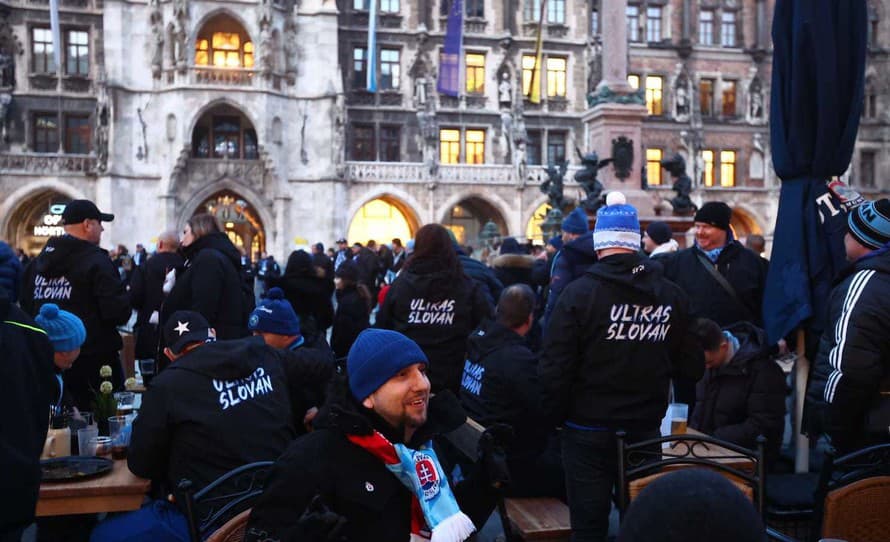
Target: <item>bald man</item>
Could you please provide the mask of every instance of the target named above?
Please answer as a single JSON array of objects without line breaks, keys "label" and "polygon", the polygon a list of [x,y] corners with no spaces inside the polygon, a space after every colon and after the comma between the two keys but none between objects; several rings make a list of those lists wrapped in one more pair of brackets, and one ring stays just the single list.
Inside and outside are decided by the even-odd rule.
[{"label": "bald man", "polygon": [[165,296],[162,290],[165,276],[170,270],[183,265],[183,260],[178,253],[179,239],[177,232],[171,229],[159,235],[156,253],[134,272],[130,285],[131,304],[138,312],[135,328],[136,339],[135,350],[136,359],[153,359],[157,357],[158,337],[158,312]]}]

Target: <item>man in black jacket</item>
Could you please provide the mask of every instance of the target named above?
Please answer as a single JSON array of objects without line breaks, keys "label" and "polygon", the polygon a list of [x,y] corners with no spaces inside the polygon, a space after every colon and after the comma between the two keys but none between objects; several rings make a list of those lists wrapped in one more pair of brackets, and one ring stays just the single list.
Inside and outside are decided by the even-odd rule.
[{"label": "man in black jacket", "polygon": [[[192,311],[176,311],[164,326],[165,352],[172,361],[171,365],[153,379],[151,387],[144,397],[141,410],[133,425],[127,465],[135,475],[155,481],[168,491],[184,479],[190,480],[196,492],[230,470],[249,463],[276,459],[295,435],[285,374],[279,356],[258,337],[216,342],[214,331],[200,314]],[[185,518],[176,506],[163,499],[144,504],[142,509],[110,518],[99,525],[90,537],[93,542],[148,540],[157,541],[188,540]]]},{"label": "man in black jacket", "polygon": [[173,230],[162,233],[158,238],[156,254],[134,269],[130,284],[130,298],[131,306],[138,311],[135,326],[135,359],[144,359],[155,358],[158,352],[159,337],[158,330],[161,307],[165,297],[163,290],[165,278],[169,272],[183,265],[182,257],[178,254],[179,242],[177,233]]},{"label": "man in black jacket", "polygon": [[465,414],[449,392],[430,397],[430,385],[425,373],[427,358],[417,344],[398,332],[370,328],[361,333],[351,349],[347,361],[348,383],[340,378],[332,388],[332,396],[319,418],[326,421],[315,431],[293,442],[269,473],[264,493],[254,505],[245,539],[252,542],[264,540],[303,542],[334,540],[385,542],[411,539],[431,531],[449,542],[465,540],[475,528],[469,517],[481,524],[494,507],[490,492],[465,479],[453,492],[432,448],[432,436],[453,430],[464,422]]},{"label": "man in black jacket", "polygon": [[747,322],[740,322],[723,330],[712,320],[699,319],[691,326],[704,352],[706,372],[696,387],[696,406],[689,425],[702,432],[750,449],[755,449],[757,437],[763,435],[766,439],[766,456],[769,464],[778,457],[784,426],[786,385],[783,372],[771,358],[764,331]]},{"label": "man in black jacket", "polygon": [[557,303],[549,323],[539,366],[543,403],[555,423],[562,425],[562,451],[574,541],[604,540],[607,534],[612,491],[617,475],[615,430],[625,430],[630,443],[658,436],[660,422],[667,407],[669,380],[673,375],[682,374],[697,380],[704,370],[701,354],[688,330],[688,299],[680,288],[662,276],[660,265],[639,254],[640,229],[636,210],[619,195],[609,197],[609,205],[599,208],[593,238],[598,260],[584,275],[566,287]]},{"label": "man in black jacket", "polygon": [[483,323],[468,339],[468,352],[463,374],[460,399],[469,416],[486,428],[499,422],[513,427],[514,437],[506,457],[512,478],[507,489],[510,496],[528,497],[535,496],[551,496],[565,498],[563,473],[555,435],[541,416],[540,389],[537,376],[537,358],[525,344],[525,339],[534,322],[535,294],[527,284],[516,284],[505,289],[498,303],[496,321]]},{"label": "man in black jacket", "polygon": [[30,263],[26,271],[20,298],[23,310],[34,317],[44,303],[52,303],[78,316],[86,327],[87,338],[81,349],[81,354],[66,375],[66,383],[77,407],[82,410],[90,410],[94,395],[100,384],[99,367],[109,365],[113,372],[111,380],[117,390],[124,386],[119,354],[123,342],[116,327],[127,322],[131,313],[129,299],[117,270],[106,252],[98,246],[103,231],[102,222],[113,221],[114,215],[100,212],[93,202],[86,200],[74,200],[66,205],[62,218],[66,235],[50,238],[40,255]]},{"label": "man in black jacket", "polygon": [[848,232],[845,237],[846,257],[851,263],[841,274],[829,298],[829,325],[822,336],[808,387],[807,405],[811,436],[824,430],[840,453],[846,453],[870,444],[889,442],[890,406],[886,394],[890,389],[890,306],[887,302],[890,282],[890,200],[886,199],[864,203],[848,214]]}]

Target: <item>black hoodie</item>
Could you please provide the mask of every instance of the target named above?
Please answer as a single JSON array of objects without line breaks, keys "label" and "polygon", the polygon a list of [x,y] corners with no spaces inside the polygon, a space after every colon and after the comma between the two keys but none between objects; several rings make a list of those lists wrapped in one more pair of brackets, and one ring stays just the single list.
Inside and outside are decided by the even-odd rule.
[{"label": "black hoodie", "polygon": [[152,385],[144,396],[140,413],[134,423],[128,461],[129,469],[138,476],[168,483],[173,488],[182,477],[191,480],[197,491],[231,469],[251,462],[275,460],[295,436],[287,383],[280,356],[258,336],[244,339],[203,344],[179,358],[152,380]]},{"label": "black hoodie", "polygon": [[20,297],[22,309],[35,317],[44,303],[55,303],[62,309],[77,315],[82,321],[86,329],[86,340],[81,349],[81,357],[94,358],[107,354],[116,353],[122,348],[122,341],[116,327],[127,322],[131,313],[129,299],[118,273],[107,252],[96,245],[69,235],[50,238],[40,255],[28,265]]},{"label": "black hoodie", "polygon": [[688,329],[689,300],[677,285],[663,278],[661,265],[636,253],[614,255],[601,259],[563,291],[551,316],[539,365],[543,403],[557,424],[565,422],[587,427],[643,431],[657,429],[667,407],[669,379],[676,374],[699,380],[704,369],[702,353]]},{"label": "black hoodie", "polygon": [[191,310],[201,313],[216,331],[218,339],[224,340],[248,336],[247,319],[254,306],[253,294],[242,289],[243,281],[241,276],[240,253],[224,233],[214,232],[201,237],[183,249],[183,254],[187,258],[182,272],[177,272],[176,283],[163,305],[161,316],[161,328],[170,315],[179,310]]},{"label": "black hoodie", "polygon": [[747,322],[741,322],[726,328],[739,342],[739,349],[727,363],[720,367],[706,370],[704,376],[696,386],[696,404],[690,423],[691,427],[716,437],[751,449],[755,448],[758,435],[766,436],[766,455],[771,462],[778,454],[784,429],[785,401],[786,389],[784,375],[779,367],[770,357],[770,349],[764,331]]},{"label": "black hoodie", "polygon": [[331,298],[333,291],[333,277],[326,279],[317,275],[309,254],[303,251],[293,251],[289,257],[284,274],[280,277],[268,278],[267,283],[269,288],[280,287],[296,313],[300,318],[300,325],[302,333],[310,335],[324,334],[333,322],[334,314]]}]

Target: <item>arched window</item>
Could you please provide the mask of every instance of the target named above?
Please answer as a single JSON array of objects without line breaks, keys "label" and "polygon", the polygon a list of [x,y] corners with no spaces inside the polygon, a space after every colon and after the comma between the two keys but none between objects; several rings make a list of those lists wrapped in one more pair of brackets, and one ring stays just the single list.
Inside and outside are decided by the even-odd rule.
[{"label": "arched window", "polygon": [[254,68],[254,45],[249,36],[240,24],[233,18],[224,14],[219,14],[206,22],[196,38],[195,66],[212,66],[218,68]]},{"label": "arched window", "polygon": [[380,243],[387,243],[394,238],[399,238],[404,241],[413,237],[418,225],[408,208],[390,197],[385,196],[366,202],[358,211],[353,218],[348,229],[347,238],[350,243],[355,242],[365,243],[372,239]]},{"label": "arched window", "polygon": [[236,108],[226,105],[220,105],[205,113],[198,121],[192,133],[192,155],[197,158],[220,158],[258,160],[258,144],[256,132],[249,119]]}]

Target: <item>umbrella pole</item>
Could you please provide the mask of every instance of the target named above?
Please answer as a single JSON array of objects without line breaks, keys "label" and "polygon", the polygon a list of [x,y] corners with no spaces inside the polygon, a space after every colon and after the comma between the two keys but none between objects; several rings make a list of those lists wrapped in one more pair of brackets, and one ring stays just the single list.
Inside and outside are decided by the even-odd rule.
[{"label": "umbrella pole", "polygon": [[806,357],[805,344],[805,332],[802,328],[797,331],[795,372],[794,417],[795,457],[795,473],[805,473],[809,471],[809,439],[802,432],[802,417],[810,364]]}]

